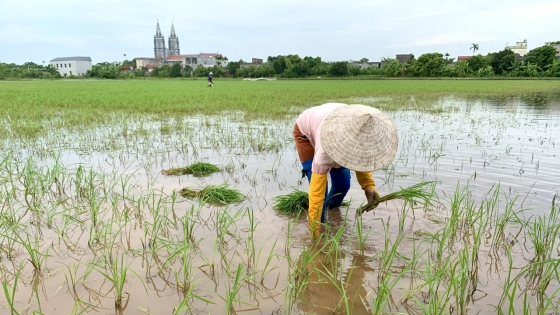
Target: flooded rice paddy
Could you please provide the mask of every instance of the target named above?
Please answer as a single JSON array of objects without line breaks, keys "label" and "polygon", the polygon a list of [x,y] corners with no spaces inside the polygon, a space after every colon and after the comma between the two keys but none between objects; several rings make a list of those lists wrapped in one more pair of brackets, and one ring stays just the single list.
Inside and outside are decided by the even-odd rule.
[{"label": "flooded rice paddy", "polygon": [[[0,314],[239,314],[558,314],[560,305],[560,224],[558,192],[560,185],[560,103],[528,104],[516,98],[498,102],[443,98],[436,112],[388,111],[398,129],[400,145],[397,157],[386,169],[373,173],[381,195],[424,181],[437,181],[432,207],[404,205],[397,201],[381,205],[374,211],[357,218],[354,211],[366,200],[355,179],[347,198],[351,206],[330,212],[324,240],[313,242],[309,238],[305,214],[300,218],[278,214],[272,207],[274,196],[287,194],[294,189],[306,190],[290,133],[298,111],[286,119],[245,121],[241,112],[222,117],[199,116],[163,121],[115,116],[113,122],[86,133],[48,134],[33,140],[5,140],[0,159],[1,198],[0,221],[0,277],[3,288],[0,298]],[[228,206],[209,205],[177,194],[184,187],[195,189],[226,183],[246,196],[242,202]],[[202,161],[219,165],[223,171],[207,177],[161,175],[162,170]],[[359,99],[354,101],[375,106],[377,99]]]}]

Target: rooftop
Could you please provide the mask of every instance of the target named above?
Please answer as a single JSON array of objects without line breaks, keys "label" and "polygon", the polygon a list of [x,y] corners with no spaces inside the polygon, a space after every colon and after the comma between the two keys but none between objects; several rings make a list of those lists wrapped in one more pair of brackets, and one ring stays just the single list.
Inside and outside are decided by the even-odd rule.
[{"label": "rooftop", "polygon": [[76,57],[61,57],[55,58],[51,60],[50,61],[50,62],[59,61],[91,61],[93,60],[89,57],[78,56]]}]

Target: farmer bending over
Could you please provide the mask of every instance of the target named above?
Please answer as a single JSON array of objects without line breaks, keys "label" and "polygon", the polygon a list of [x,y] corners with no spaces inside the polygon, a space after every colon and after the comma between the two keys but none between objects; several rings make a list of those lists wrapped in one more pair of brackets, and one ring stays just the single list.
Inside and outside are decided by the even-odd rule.
[{"label": "farmer bending over", "polygon": [[[350,187],[350,170],[354,170],[358,181],[364,191],[368,203],[380,197],[372,175],[372,171],[384,168],[393,160],[396,155],[398,144],[398,140],[396,128],[390,119],[378,109],[363,105],[349,105],[337,103],[329,103],[307,109],[297,118],[293,133],[299,157],[303,167],[302,176],[307,176],[310,183],[309,194],[308,224],[313,237],[320,237],[320,222],[325,224],[327,208],[332,209],[340,206]],[[331,187],[327,195],[327,174],[331,175]]]},{"label": "farmer bending over", "polygon": [[208,77],[208,87],[213,87],[213,78],[212,80],[213,73],[211,72],[209,72]]}]

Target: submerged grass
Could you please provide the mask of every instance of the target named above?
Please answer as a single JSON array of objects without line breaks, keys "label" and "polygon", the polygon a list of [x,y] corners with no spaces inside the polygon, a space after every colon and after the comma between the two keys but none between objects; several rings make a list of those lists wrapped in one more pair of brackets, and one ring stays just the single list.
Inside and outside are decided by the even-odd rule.
[{"label": "submerged grass", "polygon": [[181,189],[179,193],[184,197],[191,198],[198,198],[204,202],[212,204],[229,204],[239,202],[246,198],[242,193],[234,189],[230,189],[226,183],[221,185],[210,185],[201,190],[194,190],[189,188],[185,188]]},{"label": "submerged grass", "polygon": [[167,170],[163,170],[161,174],[168,176],[175,176],[191,174],[195,176],[207,176],[214,173],[222,171],[219,167],[213,164],[204,162],[198,162],[182,168],[171,168]]},{"label": "submerged grass", "polygon": [[[293,192],[286,195],[281,195],[274,198],[275,201],[273,205],[274,209],[282,213],[287,214],[298,214],[307,211],[309,204],[309,197],[307,192],[295,190]],[[343,201],[340,207],[348,207],[351,203],[347,201]]]}]

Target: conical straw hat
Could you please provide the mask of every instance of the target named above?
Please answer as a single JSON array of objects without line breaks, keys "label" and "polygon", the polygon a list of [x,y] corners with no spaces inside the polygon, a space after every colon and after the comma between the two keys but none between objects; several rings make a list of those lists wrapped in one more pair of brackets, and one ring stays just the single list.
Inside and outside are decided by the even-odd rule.
[{"label": "conical straw hat", "polygon": [[328,155],[338,164],[352,170],[364,172],[378,170],[387,166],[392,162],[396,155],[398,147],[398,138],[397,131],[392,121],[378,109],[363,105],[347,105],[336,109],[326,117],[322,125],[320,137],[323,148]]}]

